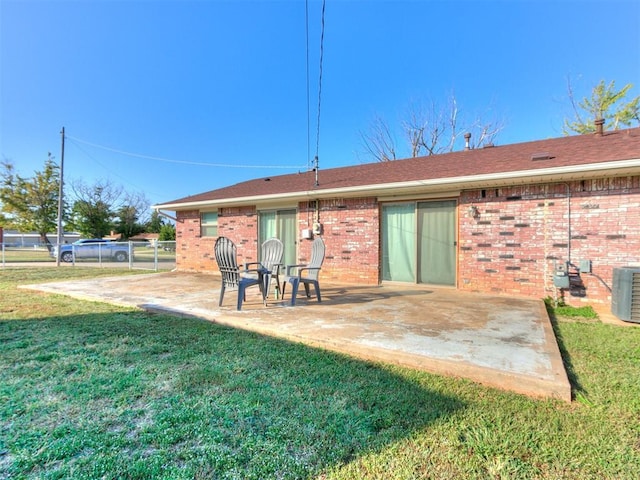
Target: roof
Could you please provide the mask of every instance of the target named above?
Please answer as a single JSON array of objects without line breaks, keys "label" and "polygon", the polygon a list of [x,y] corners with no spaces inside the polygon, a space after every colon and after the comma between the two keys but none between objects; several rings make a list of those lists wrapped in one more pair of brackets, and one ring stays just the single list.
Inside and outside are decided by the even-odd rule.
[{"label": "roof", "polygon": [[135,241],[149,241],[158,240],[159,238],[159,234],[157,233],[141,233],[128,238],[130,239],[128,240]]},{"label": "roof", "polygon": [[122,236],[122,234],[118,233],[116,233],[112,231],[109,235],[103,236],[102,239],[107,240],[116,241],[121,240]]},{"label": "roof", "polygon": [[183,209],[255,204],[277,201],[364,196],[386,196],[448,191],[528,183],[537,183],[609,176],[640,174],[640,128],[606,131],[602,134],[577,135],[501,146],[492,146],[437,155],[319,170],[317,187],[315,171],[259,178],[153,206],[157,209],[179,210]]}]

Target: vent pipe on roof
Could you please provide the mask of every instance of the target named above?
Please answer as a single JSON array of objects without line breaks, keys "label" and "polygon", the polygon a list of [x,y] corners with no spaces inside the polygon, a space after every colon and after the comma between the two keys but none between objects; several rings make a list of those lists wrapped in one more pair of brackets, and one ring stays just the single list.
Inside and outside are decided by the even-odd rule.
[{"label": "vent pipe on roof", "polygon": [[604,127],[605,119],[603,118],[598,118],[594,121],[595,127],[595,134],[599,136],[602,136],[604,131]]},{"label": "vent pipe on roof", "polygon": [[470,150],[470,143],[471,133],[468,132],[464,134],[465,144],[465,150]]}]

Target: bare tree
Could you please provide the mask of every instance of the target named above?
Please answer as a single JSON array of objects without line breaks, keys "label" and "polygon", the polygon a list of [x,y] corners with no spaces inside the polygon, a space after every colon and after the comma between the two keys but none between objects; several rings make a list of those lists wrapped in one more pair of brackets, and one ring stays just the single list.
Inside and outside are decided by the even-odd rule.
[{"label": "bare tree", "polygon": [[[470,148],[493,142],[495,138],[503,128],[503,122],[480,117],[470,118],[463,118],[455,95],[451,94],[443,107],[432,100],[425,102],[410,102],[401,125],[407,144],[410,157],[427,156],[454,151],[460,142],[460,135],[468,132],[472,134]],[[368,133],[360,133],[367,154],[372,156],[378,161],[388,161],[397,159],[397,151],[389,125],[377,116],[372,123]]]},{"label": "bare tree", "polygon": [[383,162],[396,160],[396,148],[394,138],[386,122],[381,117],[376,115],[372,121],[368,132],[361,132],[361,137],[367,154],[371,155],[379,162]]}]

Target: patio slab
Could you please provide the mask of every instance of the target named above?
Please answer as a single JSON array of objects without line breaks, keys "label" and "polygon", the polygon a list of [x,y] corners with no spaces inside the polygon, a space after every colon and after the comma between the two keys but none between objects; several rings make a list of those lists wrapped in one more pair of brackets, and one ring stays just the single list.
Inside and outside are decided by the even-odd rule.
[{"label": "patio slab", "polygon": [[171,272],[51,283],[23,287],[41,291],[64,294],[79,298],[141,308],[148,311],[196,317],[231,327],[243,329],[348,354],[369,360],[398,364],[435,373],[464,378],[487,385],[536,397],[549,397],[571,402],[571,389],[548,315],[542,301],[502,296],[493,296],[462,292],[454,289],[404,285],[362,286],[322,284],[322,303],[299,294],[296,307],[274,299],[264,308],[258,289],[249,289],[242,311],[235,311],[236,291],[227,292],[223,306],[218,308],[220,279],[218,275]]}]

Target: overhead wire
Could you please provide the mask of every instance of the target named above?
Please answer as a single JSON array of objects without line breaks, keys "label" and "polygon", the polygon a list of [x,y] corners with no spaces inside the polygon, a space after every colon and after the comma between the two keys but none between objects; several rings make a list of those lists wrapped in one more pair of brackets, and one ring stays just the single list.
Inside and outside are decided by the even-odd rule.
[{"label": "overhead wire", "polygon": [[113,168],[111,168],[99,161],[76,142],[73,138],[69,138],[66,134],[65,136],[76,148],[90,159],[95,163],[101,167],[111,175],[118,178],[125,183],[133,187],[143,190],[147,193],[151,194],[156,197],[160,198],[165,194],[157,192],[151,192],[147,189],[141,186],[131,182],[130,179],[115,172]]},{"label": "overhead wire", "polygon": [[310,142],[310,103],[310,80],[309,57],[309,17],[308,0],[305,1],[305,23],[306,45],[306,86],[307,120],[307,169],[311,171]]},{"label": "overhead wire", "polygon": [[[308,164],[308,170],[315,172],[315,187],[319,186],[318,172],[319,168],[319,154],[320,132],[321,109],[323,64],[324,49],[325,14],[326,4],[325,0],[322,1],[321,18],[320,47],[319,62],[318,89],[317,117],[316,120],[316,135],[315,156],[313,160],[313,168]],[[306,39],[307,79],[307,150],[308,162],[311,163],[310,148],[310,126],[311,122],[310,115],[310,97],[309,52],[309,27],[308,4],[308,0],[305,2],[306,8]]]},{"label": "overhead wire", "polygon": [[325,0],[322,3],[321,24],[320,47],[319,72],[318,104],[317,115],[317,121],[316,144],[316,159],[319,153],[320,131],[321,106],[322,86],[323,64],[323,60],[324,50],[323,45],[324,41],[325,19]]},{"label": "overhead wire", "polygon": [[273,169],[278,169],[299,170],[302,166],[272,165],[254,165],[232,164],[198,162],[172,159],[147,155],[130,152],[86,141],[72,136],[66,135],[65,138],[87,145],[97,148],[127,156],[149,160],[159,161],[163,162],[190,165],[214,167],[233,168],[249,168],[256,169],[260,168]]}]

